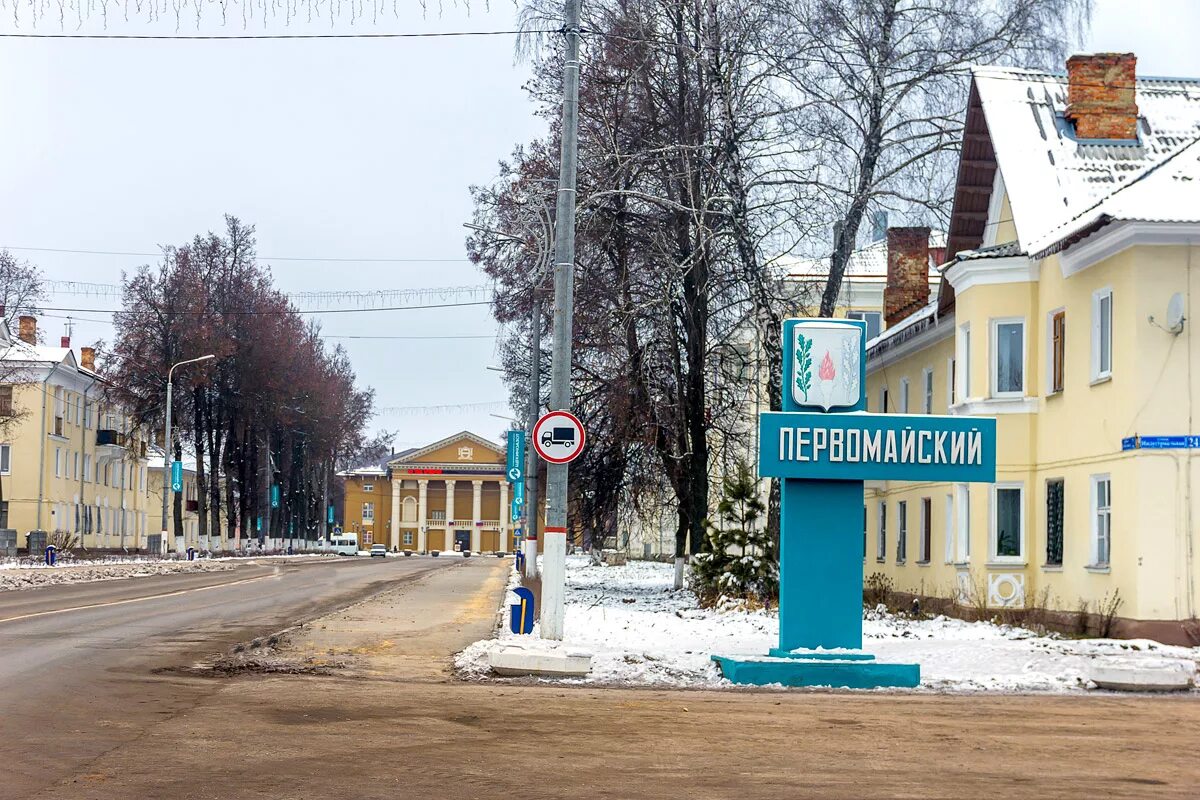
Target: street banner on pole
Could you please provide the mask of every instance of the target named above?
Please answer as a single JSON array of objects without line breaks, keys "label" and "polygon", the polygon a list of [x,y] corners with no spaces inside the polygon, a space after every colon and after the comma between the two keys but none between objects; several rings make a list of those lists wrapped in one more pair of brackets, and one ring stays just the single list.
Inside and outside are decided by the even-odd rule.
[{"label": "street banner on pole", "polygon": [[183,488],[183,482],[182,463],[176,459],[171,466],[171,488],[172,492],[182,492]]},{"label": "street banner on pole", "polygon": [[508,481],[514,484],[520,484],[524,476],[525,448],[525,432],[520,430],[509,430],[507,436],[507,452],[506,473]]},{"label": "street banner on pole", "polygon": [[270,508],[277,509],[280,505],[280,488],[277,484],[271,486],[270,493]]}]

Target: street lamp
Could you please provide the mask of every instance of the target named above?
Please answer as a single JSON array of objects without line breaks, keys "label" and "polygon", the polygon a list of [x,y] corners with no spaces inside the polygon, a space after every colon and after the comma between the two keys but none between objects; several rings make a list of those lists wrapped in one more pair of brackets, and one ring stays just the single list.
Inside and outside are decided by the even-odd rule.
[{"label": "street lamp", "polygon": [[216,355],[208,354],[196,358],[179,361],[171,366],[168,371],[166,391],[163,480],[162,523],[162,543],[163,553],[167,551],[168,531],[168,460],[173,458],[174,449],[172,445],[172,383],[173,373],[176,368],[184,365],[214,359]]}]

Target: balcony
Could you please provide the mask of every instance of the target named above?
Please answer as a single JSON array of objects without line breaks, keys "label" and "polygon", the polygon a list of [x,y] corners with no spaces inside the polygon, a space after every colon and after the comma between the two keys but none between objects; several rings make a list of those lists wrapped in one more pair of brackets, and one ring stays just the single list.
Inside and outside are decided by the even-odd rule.
[{"label": "balcony", "polygon": [[125,447],[126,439],[126,434],[117,430],[109,429],[98,429],[96,437],[96,442],[97,446],[106,446]]},{"label": "balcony", "polygon": [[96,435],[96,453],[98,463],[103,463],[120,458],[125,455],[126,440],[126,433],[112,429],[98,429]]}]

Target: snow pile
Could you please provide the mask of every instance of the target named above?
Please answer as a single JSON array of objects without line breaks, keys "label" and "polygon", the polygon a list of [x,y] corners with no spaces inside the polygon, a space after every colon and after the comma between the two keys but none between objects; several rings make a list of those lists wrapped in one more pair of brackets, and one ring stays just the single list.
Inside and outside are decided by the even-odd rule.
[{"label": "snow pile", "polygon": [[56,585],[190,572],[213,572],[233,569],[238,562],[231,559],[204,559],[189,562],[184,560],[116,560],[108,562],[78,562],[52,567],[41,564],[20,564],[14,562],[0,565],[0,591]]},{"label": "snow pile", "polygon": [[[462,675],[479,679],[488,675],[488,652],[519,641],[528,648],[591,652],[593,671],[587,682],[670,686],[727,687],[710,655],[764,655],[777,644],[778,618],[774,612],[700,609],[692,592],[672,589],[673,565],[636,560],[620,567],[593,566],[587,558],[571,556],[568,560],[564,643],[545,642],[533,636],[517,637],[507,629],[507,606],[517,600],[508,592],[499,637],[474,643],[455,658]],[[944,691],[1063,692],[1086,690],[1090,666],[1099,662],[1144,667],[1167,666],[1186,670],[1195,676],[1200,659],[1200,648],[1175,647],[1144,640],[1074,640],[1040,635],[1023,628],[940,617],[927,620],[904,620],[879,609],[864,613],[864,648],[882,661],[921,664],[922,689]]]}]

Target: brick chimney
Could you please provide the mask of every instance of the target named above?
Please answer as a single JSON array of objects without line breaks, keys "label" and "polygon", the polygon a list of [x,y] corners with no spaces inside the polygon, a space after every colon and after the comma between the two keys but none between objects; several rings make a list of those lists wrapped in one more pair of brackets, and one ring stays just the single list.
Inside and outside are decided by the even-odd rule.
[{"label": "brick chimney", "polygon": [[1064,115],[1075,124],[1076,136],[1081,139],[1121,140],[1137,140],[1137,110],[1135,84],[1136,75],[1136,56],[1132,53],[1097,53],[1071,56],[1066,62],[1068,77],[1068,103]]},{"label": "brick chimney", "polygon": [[887,229],[887,278],[883,300],[885,324],[890,327],[926,305],[929,300],[929,250],[930,227],[902,227]]},{"label": "brick chimney", "polygon": [[37,340],[37,322],[34,316],[19,316],[19,331],[18,335],[19,339],[31,345],[36,344]]},{"label": "brick chimney", "polygon": [[85,346],[80,348],[80,361],[82,368],[91,371],[95,372],[95,348]]}]

